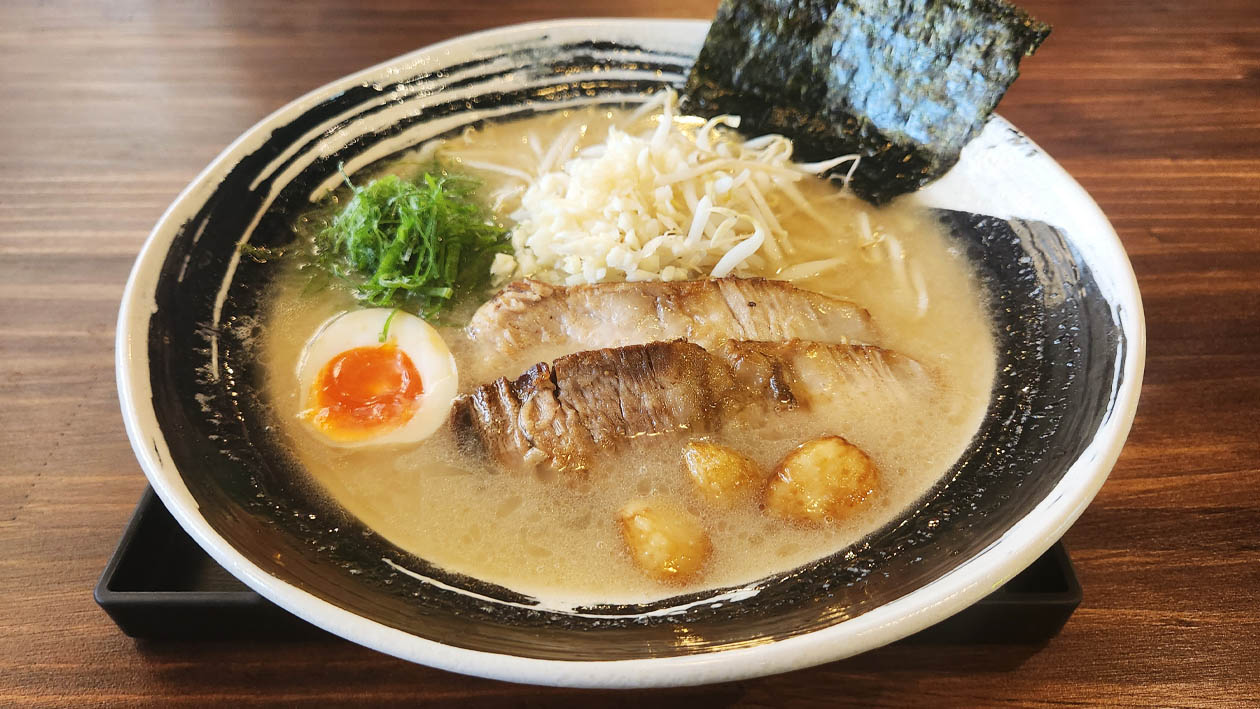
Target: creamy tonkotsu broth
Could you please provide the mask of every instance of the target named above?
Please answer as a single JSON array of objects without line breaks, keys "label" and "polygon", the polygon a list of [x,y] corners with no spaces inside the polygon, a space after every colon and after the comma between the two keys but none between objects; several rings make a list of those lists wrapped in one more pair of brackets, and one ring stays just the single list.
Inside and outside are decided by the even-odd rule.
[{"label": "creamy tonkotsu broth", "polygon": [[[328,495],[389,541],[444,568],[536,596],[570,603],[641,602],[704,588],[745,583],[832,554],[903,515],[949,470],[977,429],[989,400],[996,358],[985,306],[965,259],[928,215],[902,204],[879,209],[839,195],[836,185],[813,177],[798,185],[810,203],[839,233],[825,233],[814,218],[786,205],[773,205],[790,238],[792,264],[843,256],[843,266],[794,282],[798,287],[854,301],[869,310],[882,335],[881,346],[919,360],[940,384],[939,391],[888,411],[855,397],[827,410],[768,417],[763,421],[726,430],[712,437],[753,459],[767,475],[789,450],[818,435],[841,435],[867,453],[880,470],[881,488],[854,516],[818,528],[794,524],[769,516],[754,502],[724,510],[705,503],[683,471],[679,438],[635,442],[618,469],[601,469],[574,480],[548,480],[507,472],[461,454],[449,434],[409,446],[345,449],[328,446],[299,423],[299,386],[295,372],[304,343],[327,317],[359,307],[344,289],[307,290],[309,276],[290,263],[280,267],[273,289],[263,351],[274,412],[297,459]],[[499,215],[509,214],[520,194],[507,174],[478,168],[488,161],[532,173],[539,159],[529,142],[547,145],[562,130],[575,124],[586,127],[574,151],[599,140],[610,123],[626,119],[627,110],[597,108],[562,111],[484,127],[419,151],[425,159],[436,150],[450,166],[481,177]],[[647,577],[630,561],[617,521],[618,510],[632,499],[674,499],[700,518],[712,539],[712,555],[700,575],[682,585],[666,585]],[[440,332],[459,364],[459,389],[466,392],[499,376],[516,377],[536,362],[520,360],[504,371],[488,371],[459,327],[441,327]],[[403,175],[425,160],[411,156],[393,169]],[[775,279],[779,269],[752,274]]]}]

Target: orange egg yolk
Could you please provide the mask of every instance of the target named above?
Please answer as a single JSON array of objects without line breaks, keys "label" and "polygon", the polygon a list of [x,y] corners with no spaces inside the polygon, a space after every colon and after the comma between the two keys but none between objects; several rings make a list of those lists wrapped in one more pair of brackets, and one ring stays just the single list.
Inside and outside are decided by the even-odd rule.
[{"label": "orange egg yolk", "polygon": [[312,388],[308,415],[315,426],[331,438],[345,441],[365,439],[395,428],[407,422],[418,407],[418,400],[423,391],[420,375],[409,356],[392,343],[379,346],[358,347],[343,352],[332,358],[320,371]]}]

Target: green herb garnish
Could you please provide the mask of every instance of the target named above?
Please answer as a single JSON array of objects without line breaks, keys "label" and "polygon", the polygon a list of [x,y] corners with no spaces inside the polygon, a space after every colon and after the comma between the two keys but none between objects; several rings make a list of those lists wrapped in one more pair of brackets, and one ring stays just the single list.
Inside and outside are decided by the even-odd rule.
[{"label": "green herb garnish", "polygon": [[387,317],[384,322],[382,330],[378,338],[378,342],[382,344],[386,343],[388,339],[390,326],[394,318],[400,310],[395,308]]},{"label": "green herb garnish", "polygon": [[471,177],[452,174],[437,166],[414,181],[390,175],[357,187],[346,178],[353,195],[345,207],[316,238],[317,262],[327,271],[352,283],[357,297],[376,306],[405,308],[416,312],[431,320],[460,293],[475,291],[486,285],[490,278],[490,266],[496,254],[511,251],[505,230],[488,222],[487,214],[473,198],[479,183]]}]

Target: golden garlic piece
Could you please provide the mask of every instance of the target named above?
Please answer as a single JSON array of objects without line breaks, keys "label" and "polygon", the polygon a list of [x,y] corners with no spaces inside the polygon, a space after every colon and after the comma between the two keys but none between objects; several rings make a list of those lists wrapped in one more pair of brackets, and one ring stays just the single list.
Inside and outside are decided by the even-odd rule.
[{"label": "golden garlic piece", "polygon": [[618,515],[622,534],[635,564],[649,576],[659,581],[670,583],[682,583],[696,576],[712,552],[712,542],[696,517],[672,504],[635,500],[623,506]]},{"label": "golden garlic piece", "polygon": [[731,448],[710,442],[697,440],[689,442],[684,449],[683,456],[684,467],[700,493],[710,503],[728,507],[758,489],[762,476],[756,464]]},{"label": "golden garlic piece", "polygon": [[828,436],[806,442],[789,453],[779,464],[765,491],[765,503],[768,510],[779,517],[812,524],[820,524],[838,521],[848,516],[877,490],[879,483],[877,468],[864,452],[839,436]]}]

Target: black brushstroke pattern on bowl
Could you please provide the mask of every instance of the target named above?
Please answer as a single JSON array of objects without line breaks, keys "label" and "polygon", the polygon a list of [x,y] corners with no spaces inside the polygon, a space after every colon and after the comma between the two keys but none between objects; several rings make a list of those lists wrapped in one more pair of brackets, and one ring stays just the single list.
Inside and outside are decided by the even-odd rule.
[{"label": "black brushstroke pattern on bowl", "polygon": [[[910,513],[851,549],[766,580],[757,596],[715,607],[703,603],[675,615],[624,617],[712,596],[709,591],[645,605],[587,607],[580,616],[531,608],[533,600],[512,590],[448,572],[391,545],[320,493],[278,441],[260,389],[262,372],[249,347],[269,268],[242,258],[215,327],[214,304],[237,244],[272,186],[269,176],[251,190],[251,184],[300,137],[327,121],[386,94],[395,87],[364,87],[330,97],[274,132],[260,148],[236,164],[201,210],[182,226],[166,257],[158,284],[148,343],[154,407],[171,456],[207,522],[233,547],[264,571],[335,605],[420,637],[463,648],[546,659],[609,660],[694,654],[763,643],[830,626],[918,589],[986,548],[1041,501],[1085,448],[1107,414],[1126,344],[1117,318],[1083,261],[1056,230],[1044,224],[943,211],[939,218],[973,263],[991,302],[999,355],[997,378],[986,417],[972,444],[950,472]],[[571,68],[609,64],[605,49],[647,51],[607,44],[569,46],[565,58],[539,64],[556,78],[543,87],[487,92],[471,99],[454,100],[365,136],[303,168],[283,189],[250,238],[257,246],[282,246],[293,237],[289,220],[310,206],[306,196],[353,156],[421,121],[483,108],[547,103],[579,97],[651,92],[660,85],[648,79],[567,82]],[[382,558],[490,600],[427,585],[389,568]],[[655,67],[670,75],[685,74],[686,64],[665,56]],[[212,372],[208,338],[217,338],[218,368]],[[332,129],[346,128],[376,108],[368,108]],[[476,72],[483,61],[461,64],[460,71]],[[678,643],[678,626],[686,626],[687,643]],[[524,105],[515,115],[529,115],[536,108]]]}]

